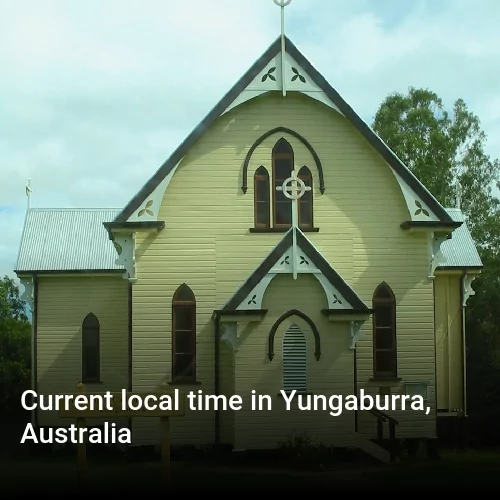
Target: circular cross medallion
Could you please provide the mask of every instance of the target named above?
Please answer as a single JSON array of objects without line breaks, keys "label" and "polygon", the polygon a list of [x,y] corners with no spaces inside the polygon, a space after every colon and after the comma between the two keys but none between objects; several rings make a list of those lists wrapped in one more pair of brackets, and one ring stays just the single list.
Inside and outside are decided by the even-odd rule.
[{"label": "circular cross medallion", "polygon": [[289,199],[298,199],[302,197],[305,193],[307,189],[304,182],[300,179],[293,175],[285,180],[282,185],[282,191],[285,196]]}]

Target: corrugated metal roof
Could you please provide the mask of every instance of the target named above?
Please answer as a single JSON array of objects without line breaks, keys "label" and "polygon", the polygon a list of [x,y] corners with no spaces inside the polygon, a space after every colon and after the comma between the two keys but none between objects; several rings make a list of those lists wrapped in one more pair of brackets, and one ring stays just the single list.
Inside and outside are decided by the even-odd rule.
[{"label": "corrugated metal roof", "polygon": [[111,222],[120,213],[120,209],[44,209],[34,208],[27,211],[17,264],[16,271],[66,271],[119,270],[123,268],[114,264],[117,256],[113,243],[109,240],[107,232],[102,222]]},{"label": "corrugated metal roof", "polygon": [[476,245],[466,224],[464,215],[459,208],[445,208],[455,222],[464,222],[460,227],[453,231],[451,239],[444,242],[441,247],[442,253],[446,260],[440,267],[457,267],[461,268],[482,267],[483,265],[477,250]]},{"label": "corrugated metal roof", "polygon": [[[122,270],[123,266],[117,266],[115,262],[117,255],[102,222],[112,222],[119,213],[121,209],[28,209],[25,222],[16,269],[17,272],[30,271],[75,271]],[[479,267],[483,265],[478,253],[475,243],[466,225],[464,216],[459,208],[446,208],[453,220],[465,223],[452,233],[452,238],[442,244],[442,253],[446,260],[441,267]]]}]

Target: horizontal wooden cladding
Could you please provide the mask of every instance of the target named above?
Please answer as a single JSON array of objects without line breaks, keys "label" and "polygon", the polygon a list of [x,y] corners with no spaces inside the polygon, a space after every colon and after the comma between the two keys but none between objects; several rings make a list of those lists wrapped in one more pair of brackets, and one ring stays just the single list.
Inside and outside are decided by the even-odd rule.
[{"label": "horizontal wooden cladding", "polygon": [[[312,172],[314,195],[314,222],[319,232],[306,235],[337,271],[370,307],[373,291],[382,280],[387,280],[396,295],[398,306],[398,347],[400,355],[399,369],[403,377],[416,373],[426,379],[433,379],[434,368],[432,351],[433,327],[432,285],[427,284],[427,239],[420,235],[410,235],[400,229],[399,224],[409,218],[403,195],[389,167],[343,117],[316,101],[291,93],[286,98],[271,94],[247,102],[220,117],[185,156],[172,179],[161,206],[159,219],[167,221],[166,228],[157,235],[137,239],[137,264],[138,280],[133,289],[134,313],[134,387],[146,390],[168,377],[171,371],[171,299],[176,288],[185,281],[193,291],[197,302],[197,377],[203,389],[214,386],[212,310],[221,308],[281,239],[282,233],[251,234],[248,229],[253,226],[253,183],[249,181],[247,194],[241,193],[241,170],[246,153],[255,140],[268,130],[282,126],[293,129],[310,142],[322,160],[326,192],[321,196],[314,159],[301,142],[284,134],[293,149],[296,167],[307,165]],[[286,294],[270,305],[270,310],[260,325],[247,329],[233,365],[231,349],[223,352],[221,390],[236,393],[256,389],[272,394],[280,389],[279,341],[276,348],[276,360],[266,365],[266,337],[275,319],[295,304],[298,309],[305,310],[331,333],[333,326],[319,313],[326,299],[318,281],[290,280],[281,276],[272,281],[269,288]],[[324,354],[317,364],[312,363],[308,381],[317,392],[337,391],[347,393],[353,390],[353,355],[347,330],[324,335]],[[242,429],[259,429],[254,441],[268,444],[275,439],[275,430],[301,424],[301,420],[286,420],[284,424],[264,420],[269,416],[241,410],[225,423],[223,431],[232,437],[235,444],[244,444],[245,435]],[[207,444],[214,440],[214,416],[209,412],[194,412],[175,422],[174,441],[186,443]],[[367,353],[371,348],[370,321],[363,329],[365,336],[360,342],[358,363],[360,386],[368,388],[372,360]],[[271,151],[281,133],[264,139],[251,157],[248,170],[249,179],[261,164],[271,171]],[[331,437],[333,424],[336,435],[353,428],[352,415],[346,414],[340,419],[334,419],[326,413],[327,417],[318,433],[326,443]],[[155,443],[159,438],[157,427],[144,419],[134,422],[133,437],[139,443]],[[403,418],[400,432],[412,434],[421,421],[409,416]],[[377,429],[372,420],[370,429]]]},{"label": "horizontal wooden cladding", "polygon": [[[118,392],[128,386],[128,282],[117,275],[116,277],[84,277],[38,278],[37,355],[38,393],[46,394],[75,393],[77,384],[82,378],[81,363],[82,359],[81,348],[82,343],[81,332],[82,323],[86,315],[91,312],[95,314],[100,324],[100,334],[101,384],[87,384],[87,390],[96,392],[111,391]],[[68,425],[66,421],[60,419],[56,412],[39,412],[39,425]],[[97,426],[101,419],[96,419]]]},{"label": "horizontal wooden cladding", "polygon": [[[346,324],[333,329],[317,306],[326,300],[321,286],[312,275],[300,276],[296,283],[290,275],[279,275],[271,282],[264,298],[264,308],[271,308],[261,323],[247,336],[243,339],[235,356],[235,392],[245,396],[246,405],[235,414],[235,446],[246,448],[277,447],[280,441],[286,441],[287,434],[294,429],[299,433],[306,428],[310,437],[326,444],[339,444],[340,436],[346,436],[353,427],[353,415],[345,413],[335,419],[326,412],[307,412],[285,411],[284,400],[277,395],[282,388],[283,340],[285,332],[291,324],[296,324],[306,336],[307,346],[307,391],[319,394],[353,394],[353,354],[347,349],[349,342],[349,332]],[[320,331],[322,356],[318,362],[315,358],[313,333],[308,323],[298,316],[290,316],[277,328],[274,345],[275,356],[271,362],[264,355],[270,329],[282,313],[273,304],[286,304],[286,309],[299,309],[311,319]],[[252,412],[247,401],[252,390],[273,396],[273,412]]]},{"label": "horizontal wooden cladding", "polygon": [[437,308],[436,315],[436,360],[437,392],[438,408],[443,409],[464,409],[463,392],[464,388],[463,371],[463,345],[462,330],[461,281],[460,276],[437,276],[435,280],[435,288]]}]

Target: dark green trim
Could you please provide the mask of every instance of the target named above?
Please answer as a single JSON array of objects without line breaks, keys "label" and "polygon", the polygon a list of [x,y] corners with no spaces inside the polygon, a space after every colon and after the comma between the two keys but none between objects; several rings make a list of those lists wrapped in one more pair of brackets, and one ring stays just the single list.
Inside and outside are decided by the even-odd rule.
[{"label": "dark green trim", "polygon": [[81,270],[69,269],[67,270],[42,270],[18,271],[14,271],[17,275],[19,277],[27,276],[36,274],[42,276],[50,275],[71,274],[79,275],[84,274],[114,274],[121,275],[126,271],[123,269],[93,269]]},{"label": "dark green trim", "polygon": [[128,285],[128,347],[128,390],[131,391],[133,390],[133,288],[132,283],[129,282]]},{"label": "dark green trim", "polygon": [[[290,228],[288,227],[281,228],[281,227],[276,228],[272,227],[274,228],[249,228],[249,232],[252,233],[284,233],[290,230]],[[319,232],[319,228],[300,228],[302,232],[306,233],[309,232]]]},{"label": "dark green trim", "polygon": [[[128,359],[127,380],[128,391],[133,392],[133,290],[132,283],[128,282],[128,288],[127,293],[128,297],[128,308],[127,306],[128,314]],[[128,427],[132,433],[133,422],[132,424],[132,418],[128,418]]]},{"label": "dark green trim", "polygon": [[138,230],[146,230],[155,229],[160,230],[164,229],[165,225],[165,221],[155,221],[133,222],[127,222],[116,221],[112,222],[107,222],[103,223],[104,227],[108,230],[108,232],[115,230],[125,230],[130,229],[131,231]]},{"label": "dark green trim", "polygon": [[[39,285],[37,277],[33,275],[33,307],[34,311],[32,311],[33,331],[33,357],[32,364],[34,386],[33,389],[38,395],[38,325],[38,309],[39,289]],[[39,427],[38,409],[34,409],[34,427]]]},{"label": "dark green trim", "polygon": [[392,382],[394,383],[402,381],[402,378],[400,377],[383,377],[377,376],[379,377],[370,377],[369,380],[371,382]]},{"label": "dark green trim", "polygon": [[[462,371],[462,407],[461,409],[464,415],[467,415],[467,392],[466,387],[467,383],[466,376],[466,366],[467,362],[465,354],[465,350],[466,346],[464,344],[466,331],[465,328],[465,312],[463,292],[464,285],[465,271],[459,281],[459,287],[458,291],[459,295],[460,313],[460,329],[461,337],[460,341],[461,349]],[[437,406],[437,395],[436,397],[436,408]]]},{"label": "dark green trim", "polygon": [[469,270],[481,270],[485,267],[483,266],[438,266],[435,271],[447,271],[445,270],[451,271],[451,270],[467,272]]},{"label": "dark green trim", "polygon": [[[339,94],[312,65],[286,36],[286,50],[309,75],[313,81],[329,98],[369,143],[406,183],[413,189],[415,193],[443,223],[453,223],[452,218],[447,212],[413,174],[377,135],[356,113]],[[281,35],[273,43],[237,82],[182,143],[132,199],[115,219],[115,222],[125,222],[133,214],[160,183],[173,169],[195,143],[236,98],[260,73],[266,67],[267,63],[281,52]]]},{"label": "dark green trim", "polygon": [[[434,384],[435,388],[434,393],[434,398],[435,408],[439,407],[438,406],[438,393],[437,386],[438,382],[437,373],[437,349],[436,326],[436,282],[434,279],[432,282],[433,304],[433,329],[434,351]],[[437,425],[437,417],[436,419],[435,425],[436,437],[438,432]]]},{"label": "dark green trim", "polygon": [[322,308],[321,313],[326,316],[333,315],[350,315],[365,314],[369,315],[373,314],[373,309],[367,308],[365,309],[357,309],[359,310],[351,309],[323,309]]},{"label": "dark green trim", "polygon": [[188,385],[201,385],[202,383],[202,382],[197,380],[193,380],[191,381],[167,381],[168,386],[169,385],[174,385],[172,386],[179,385],[185,386]]},{"label": "dark green trim", "polygon": [[[214,324],[214,395],[218,396],[220,392],[220,312],[216,311],[212,317]],[[220,429],[221,425],[220,420],[220,411],[217,407],[215,411],[214,420],[214,439],[216,448],[220,446]]]},{"label": "dark green trim", "polygon": [[246,194],[248,186],[247,182],[249,162],[256,148],[266,139],[274,134],[281,133],[289,134],[297,139],[306,147],[313,157],[318,173],[320,190],[321,194],[324,194],[325,190],[323,169],[322,167],[321,160],[312,146],[302,135],[291,129],[282,126],[269,130],[259,137],[249,149],[246,155],[243,166],[243,182],[241,188],[244,194]]},{"label": "dark green trim", "polygon": [[[301,230],[297,230],[297,243],[308,256],[314,264],[328,280],[350,304],[352,308],[361,313],[368,313],[370,310],[347,283],[340,276],[323,257],[302,232]],[[240,288],[236,292],[223,309],[224,311],[229,310],[233,311],[237,309],[241,303],[270,270],[280,257],[293,243],[293,233],[290,229],[280,242],[270,253],[261,264]]]},{"label": "dark green trim", "polygon": [[315,353],[316,360],[320,361],[319,360],[321,356],[321,341],[319,332],[314,322],[305,314],[297,309],[293,309],[288,311],[278,318],[272,327],[269,334],[268,341],[268,355],[269,361],[272,361],[274,357],[274,340],[275,334],[278,328],[283,321],[289,317],[296,315],[302,319],[310,326],[314,336],[315,342]]},{"label": "dark green trim", "polygon": [[[359,400],[358,388],[357,365],[357,349],[358,348],[354,347],[353,352],[353,393]],[[354,426],[355,432],[358,432],[358,426],[359,428],[358,419],[358,409],[354,410]]]},{"label": "dark green trim", "polygon": [[215,310],[212,316],[212,320],[218,315],[219,317],[228,316],[252,316],[265,315],[268,311],[268,309],[259,309],[237,310],[232,310],[225,309],[221,310]]},{"label": "dark green trim", "polygon": [[464,222],[448,221],[405,221],[399,225],[404,230],[415,228],[430,228],[441,229],[445,231],[450,230],[451,231],[461,226]]}]

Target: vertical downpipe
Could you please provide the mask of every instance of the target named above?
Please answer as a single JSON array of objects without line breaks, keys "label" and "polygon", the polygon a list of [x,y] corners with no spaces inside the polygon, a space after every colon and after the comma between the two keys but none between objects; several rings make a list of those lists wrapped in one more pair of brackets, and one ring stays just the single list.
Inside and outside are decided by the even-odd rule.
[{"label": "vertical downpipe", "polygon": [[452,372],[452,345],[450,337],[452,333],[451,322],[450,299],[450,279],[449,276],[447,280],[446,297],[447,326],[447,352],[448,374],[448,411],[452,411],[452,379],[454,378]]},{"label": "vertical downpipe", "polygon": [[[358,390],[357,369],[357,348],[355,345],[353,352],[353,363],[354,369],[353,378],[354,376],[353,385],[353,391],[357,398],[359,398]],[[354,412],[354,422],[355,432],[358,432],[358,412],[357,408]]]},{"label": "vertical downpipe", "polygon": [[[220,340],[220,313],[216,311],[214,318],[215,324],[214,331],[215,329],[214,350],[214,388],[215,396],[218,396],[220,391],[220,366],[219,362]],[[220,410],[216,408],[214,423],[215,427],[214,431],[215,435],[215,446],[218,448],[220,444]]]},{"label": "vertical downpipe", "polygon": [[[38,278],[33,274],[33,305],[34,305],[32,313],[32,359],[31,363],[32,371],[32,390],[38,393],[38,365],[37,361],[38,351],[38,341],[37,337],[38,323]],[[32,424],[36,429],[38,426],[38,410],[34,408],[32,415]]]},{"label": "vertical downpipe", "polygon": [[462,339],[462,376],[463,380],[462,389],[462,397],[463,399],[462,404],[463,416],[467,418],[467,392],[466,388],[467,384],[467,369],[466,346],[466,316],[464,298],[464,293],[463,293],[465,284],[466,272],[465,270],[460,280],[460,311],[461,317]]}]

